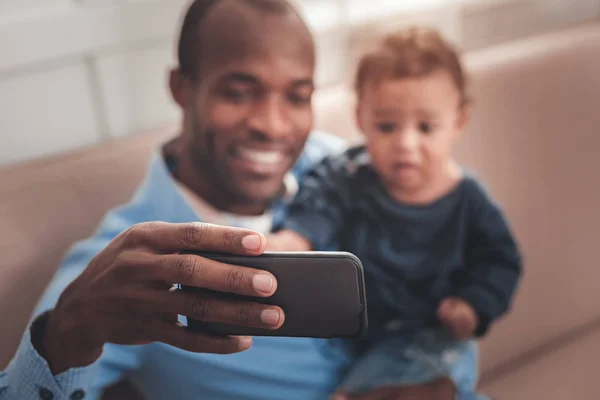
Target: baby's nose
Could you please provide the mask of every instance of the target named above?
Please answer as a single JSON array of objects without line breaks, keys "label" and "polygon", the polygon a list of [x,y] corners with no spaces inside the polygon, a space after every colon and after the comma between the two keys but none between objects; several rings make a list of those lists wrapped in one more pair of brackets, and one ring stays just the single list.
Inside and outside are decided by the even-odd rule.
[{"label": "baby's nose", "polygon": [[403,151],[415,151],[419,147],[420,135],[416,130],[408,129],[398,134],[396,142],[396,146]]}]

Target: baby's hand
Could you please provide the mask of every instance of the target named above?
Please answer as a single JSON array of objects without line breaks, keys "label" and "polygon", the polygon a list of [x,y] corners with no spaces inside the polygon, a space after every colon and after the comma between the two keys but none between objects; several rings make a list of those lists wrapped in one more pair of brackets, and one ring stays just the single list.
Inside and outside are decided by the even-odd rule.
[{"label": "baby's hand", "polygon": [[266,236],[267,242],[266,251],[280,252],[285,251],[310,251],[311,249],[310,243],[302,236],[290,230],[283,230]]},{"label": "baby's hand", "polygon": [[451,297],[442,301],[438,309],[438,317],[442,322],[450,331],[456,339],[465,340],[472,337],[479,323],[477,314],[471,305],[459,298]]}]

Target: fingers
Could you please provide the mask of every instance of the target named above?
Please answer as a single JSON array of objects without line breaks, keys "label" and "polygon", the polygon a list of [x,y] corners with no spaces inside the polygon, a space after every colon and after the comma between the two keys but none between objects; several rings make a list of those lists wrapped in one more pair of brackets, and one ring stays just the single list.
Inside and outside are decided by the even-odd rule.
[{"label": "fingers", "polygon": [[446,299],[440,303],[440,305],[438,309],[438,319],[439,317],[442,321],[446,321],[453,318],[454,312],[456,308],[456,302],[452,299]]},{"label": "fingers", "polygon": [[134,247],[142,246],[158,252],[183,251],[192,251],[217,252],[241,255],[258,255],[265,251],[266,239],[262,234],[244,229],[201,223],[172,224],[161,222],[149,222],[135,225],[120,235],[122,240],[128,245]]},{"label": "fingers", "polygon": [[464,303],[464,301],[458,298],[453,297],[449,297],[441,302],[438,308],[438,317],[442,319],[450,319],[455,317],[461,312],[461,307]]},{"label": "fingers", "polygon": [[472,331],[469,326],[468,326],[461,322],[457,323],[452,327],[451,332],[456,340],[465,340],[471,337],[472,335]]},{"label": "fingers", "polygon": [[477,318],[467,310],[463,311],[465,312],[459,314],[455,319],[455,325],[454,334],[457,339],[465,340],[472,337],[477,327]]},{"label": "fingers", "polygon": [[459,299],[453,298],[448,298],[441,303],[438,309],[438,318],[445,324],[447,328],[456,339],[463,340],[471,338],[477,325],[477,317],[468,304]]},{"label": "fingers", "polygon": [[447,329],[449,330],[453,337],[458,339],[462,337],[462,330],[460,318],[460,314],[458,312],[457,303],[454,299],[450,298],[443,301],[440,305],[438,309],[438,318],[445,324]]},{"label": "fingers", "polygon": [[283,310],[277,306],[263,305],[257,303],[228,299],[212,294],[205,293],[201,294],[189,293],[181,291],[171,292],[159,292],[152,294],[153,300],[160,311],[183,315],[199,321],[222,323],[233,325],[267,329],[278,329],[283,325],[285,318]]},{"label": "fingers", "polygon": [[250,348],[252,344],[252,339],[248,337],[215,337],[200,333],[192,332],[184,326],[178,323],[175,324],[165,321],[156,325],[153,330],[155,341],[159,341],[179,348],[183,350],[199,353],[230,354],[241,352]]},{"label": "fingers", "polygon": [[236,294],[245,296],[268,297],[274,294],[277,288],[277,282],[274,276],[269,272],[223,263],[196,255],[186,254],[175,254],[171,255],[152,256],[151,260],[143,261],[151,265],[141,271],[149,279],[156,280],[207,289],[220,292]]}]

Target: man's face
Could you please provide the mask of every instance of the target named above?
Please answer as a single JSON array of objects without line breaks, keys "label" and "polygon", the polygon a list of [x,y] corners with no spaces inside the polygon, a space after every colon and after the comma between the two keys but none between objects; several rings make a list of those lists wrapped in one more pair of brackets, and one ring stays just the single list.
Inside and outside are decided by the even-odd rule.
[{"label": "man's face", "polygon": [[[184,140],[194,165],[208,180],[230,196],[247,203],[264,203],[272,200],[282,188],[283,178],[293,165],[301,152],[313,123],[311,101],[313,90],[314,57],[311,38],[304,31],[294,31],[294,25],[286,26],[287,17],[279,15],[260,15],[253,18],[260,18],[261,30],[248,26],[229,32],[222,27],[219,48],[202,49],[201,68],[198,82],[192,85],[189,107],[185,111],[186,126]],[[247,24],[257,23],[249,16]],[[216,46],[217,41],[216,36],[211,39]]]}]

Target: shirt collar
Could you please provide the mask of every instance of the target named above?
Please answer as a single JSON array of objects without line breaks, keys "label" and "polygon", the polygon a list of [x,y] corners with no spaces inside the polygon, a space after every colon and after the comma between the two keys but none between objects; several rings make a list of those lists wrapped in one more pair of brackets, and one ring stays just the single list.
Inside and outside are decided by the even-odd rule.
[{"label": "shirt collar", "polygon": [[[272,214],[270,209],[263,216],[253,217],[246,217],[228,213],[221,211],[206,201],[173,177],[173,173],[176,167],[177,160],[173,157],[165,157],[160,147],[155,153],[153,159],[153,165],[151,173],[161,182],[168,181],[168,184],[186,204],[195,215],[197,219],[210,223],[224,225],[255,225],[262,226],[267,224],[266,220],[272,221]],[[286,203],[290,202],[294,197],[298,190],[298,183],[296,178],[290,170],[284,177],[283,186],[283,190],[278,199]]]}]

